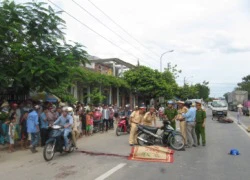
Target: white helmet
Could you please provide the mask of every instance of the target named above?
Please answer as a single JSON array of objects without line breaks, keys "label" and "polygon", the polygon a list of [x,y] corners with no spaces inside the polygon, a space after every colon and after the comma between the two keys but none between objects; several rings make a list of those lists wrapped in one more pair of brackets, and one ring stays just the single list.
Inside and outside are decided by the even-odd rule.
[{"label": "white helmet", "polygon": [[67,110],[68,112],[72,112],[73,110],[73,108],[72,107],[68,107]]}]

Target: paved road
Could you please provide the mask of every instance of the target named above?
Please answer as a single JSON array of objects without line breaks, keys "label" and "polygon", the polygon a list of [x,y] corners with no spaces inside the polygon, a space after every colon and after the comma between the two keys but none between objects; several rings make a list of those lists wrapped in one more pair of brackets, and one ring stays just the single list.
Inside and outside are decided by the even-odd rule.
[{"label": "paved road", "polygon": [[[90,180],[95,179],[103,175],[107,175],[109,180],[125,180],[129,179],[148,180],[158,179],[185,180],[218,180],[249,179],[249,174],[250,164],[248,160],[250,156],[250,138],[247,133],[242,130],[237,124],[222,124],[211,120],[211,113],[208,109],[207,130],[207,146],[188,149],[186,151],[176,152],[174,156],[174,163],[150,163],[134,161],[130,161],[123,157],[101,156],[93,156],[78,152],[70,154],[56,155],[52,162],[44,162],[40,148],[38,154],[32,154],[28,151],[20,151],[10,154],[4,152],[0,152],[0,174],[1,180],[10,180],[15,179],[24,180],[55,179],[79,179]],[[114,153],[126,156],[129,155],[130,149],[128,145],[128,135],[116,137],[113,131],[108,133],[98,134],[88,138],[79,139],[79,144],[80,150],[109,153]],[[231,148],[237,148],[241,151],[241,156],[231,156],[227,154]]]},{"label": "paved road", "polygon": [[[248,116],[244,116],[246,115],[242,116],[241,120],[242,124],[246,126],[247,127],[249,127],[250,125],[250,117]],[[229,116],[236,118],[237,116],[237,112],[229,111]]]}]

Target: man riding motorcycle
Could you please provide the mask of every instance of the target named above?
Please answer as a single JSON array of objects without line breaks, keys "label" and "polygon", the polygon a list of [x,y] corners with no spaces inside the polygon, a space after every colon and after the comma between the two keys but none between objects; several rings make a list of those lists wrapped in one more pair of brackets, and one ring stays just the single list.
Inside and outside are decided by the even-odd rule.
[{"label": "man riding motorcycle", "polygon": [[69,134],[72,130],[73,121],[73,117],[67,113],[71,110],[69,108],[65,107],[61,110],[63,111],[61,116],[54,122],[54,125],[59,125],[64,127],[64,137],[65,151],[69,151],[68,142],[69,141],[68,136]]}]

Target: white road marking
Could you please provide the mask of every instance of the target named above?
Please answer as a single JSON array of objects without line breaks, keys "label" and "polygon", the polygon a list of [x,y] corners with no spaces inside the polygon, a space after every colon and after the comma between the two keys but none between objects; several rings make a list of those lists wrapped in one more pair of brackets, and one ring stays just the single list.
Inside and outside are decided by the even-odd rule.
[{"label": "white road marking", "polygon": [[105,179],[117,171],[122,168],[126,165],[126,163],[122,163],[120,164],[119,164],[105,173],[95,179],[96,180],[104,180]]},{"label": "white road marking", "polygon": [[230,118],[233,119],[235,124],[242,130],[250,137],[250,133],[248,133],[246,129],[248,128],[242,123],[241,124],[241,125],[237,123],[237,122],[236,118],[235,118],[230,115]]}]

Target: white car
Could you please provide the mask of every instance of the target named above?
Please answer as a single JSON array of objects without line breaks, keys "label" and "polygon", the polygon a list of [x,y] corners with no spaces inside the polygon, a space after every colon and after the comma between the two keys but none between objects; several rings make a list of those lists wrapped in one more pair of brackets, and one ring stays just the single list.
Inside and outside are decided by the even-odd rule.
[{"label": "white car", "polygon": [[211,108],[213,116],[227,116],[228,108],[227,104],[225,102],[221,101],[213,101],[211,104]]}]

